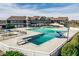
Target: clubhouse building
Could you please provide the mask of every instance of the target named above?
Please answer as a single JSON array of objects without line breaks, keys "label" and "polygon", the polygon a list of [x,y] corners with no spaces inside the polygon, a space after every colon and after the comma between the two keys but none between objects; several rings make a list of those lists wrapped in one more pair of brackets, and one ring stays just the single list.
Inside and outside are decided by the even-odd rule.
[{"label": "clubhouse building", "polygon": [[52,23],[63,23],[67,21],[68,21],[68,17],[60,17],[56,18],[52,17],[38,16],[29,17],[25,16],[12,16],[10,17],[6,20],[0,20],[0,28],[2,28],[8,23],[13,24],[16,28],[27,27],[27,26],[34,27],[47,26]]}]

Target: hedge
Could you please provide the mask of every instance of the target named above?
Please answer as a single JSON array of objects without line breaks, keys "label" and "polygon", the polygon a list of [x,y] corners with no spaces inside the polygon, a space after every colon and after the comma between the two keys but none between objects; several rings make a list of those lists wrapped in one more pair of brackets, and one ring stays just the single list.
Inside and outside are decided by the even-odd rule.
[{"label": "hedge", "polygon": [[5,51],[7,52],[2,55],[4,56],[24,56],[24,54],[18,51]]},{"label": "hedge", "polygon": [[6,23],[6,29],[11,29],[16,27],[12,24],[8,23],[7,25]]},{"label": "hedge", "polygon": [[79,31],[71,40],[71,41],[65,44],[61,49],[61,55],[64,56],[77,56],[78,55],[79,57]]},{"label": "hedge", "polygon": [[78,54],[78,50],[74,47],[76,46],[74,46],[69,42],[65,45],[64,45],[61,51],[61,55],[64,56],[77,56]]}]

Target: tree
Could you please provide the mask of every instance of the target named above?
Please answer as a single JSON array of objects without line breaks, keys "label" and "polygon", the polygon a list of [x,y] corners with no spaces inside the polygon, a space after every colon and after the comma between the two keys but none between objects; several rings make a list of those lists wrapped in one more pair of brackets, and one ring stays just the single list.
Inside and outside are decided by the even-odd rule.
[{"label": "tree", "polygon": [[7,25],[6,23],[6,29],[9,29],[14,28],[16,27],[12,24],[8,23]]},{"label": "tree", "polygon": [[25,55],[18,51],[6,51],[6,53],[2,55],[5,56],[23,56]]},{"label": "tree", "polygon": [[61,50],[61,55],[64,56],[77,56],[78,55],[78,51],[75,47],[74,45],[73,45],[69,42],[63,46]]}]

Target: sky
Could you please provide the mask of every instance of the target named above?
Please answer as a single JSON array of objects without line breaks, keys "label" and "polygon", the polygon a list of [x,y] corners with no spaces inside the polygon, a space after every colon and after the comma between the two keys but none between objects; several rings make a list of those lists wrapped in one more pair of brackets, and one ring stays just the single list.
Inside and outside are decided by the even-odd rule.
[{"label": "sky", "polygon": [[79,3],[0,3],[0,19],[3,19],[4,20],[11,16],[41,16],[54,17],[69,17],[69,20],[79,20]]}]

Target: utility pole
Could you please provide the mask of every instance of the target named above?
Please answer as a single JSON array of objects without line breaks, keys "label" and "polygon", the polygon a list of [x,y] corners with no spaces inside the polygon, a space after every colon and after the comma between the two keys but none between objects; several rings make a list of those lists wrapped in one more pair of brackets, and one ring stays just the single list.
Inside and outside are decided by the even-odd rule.
[{"label": "utility pole", "polygon": [[69,29],[70,31],[69,21],[67,21],[67,26],[68,30],[67,37],[67,41],[69,41]]},{"label": "utility pole", "polygon": [[26,16],[26,22],[27,20],[26,24],[27,30],[28,28],[28,18]]}]

